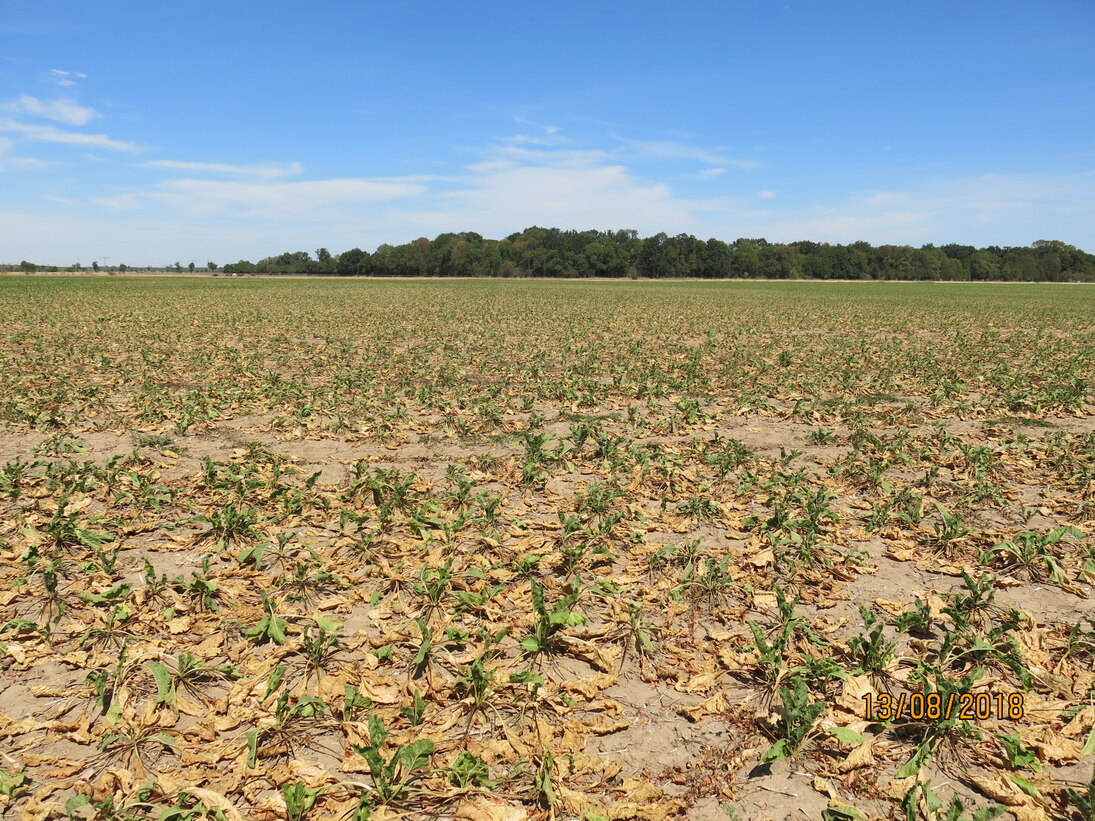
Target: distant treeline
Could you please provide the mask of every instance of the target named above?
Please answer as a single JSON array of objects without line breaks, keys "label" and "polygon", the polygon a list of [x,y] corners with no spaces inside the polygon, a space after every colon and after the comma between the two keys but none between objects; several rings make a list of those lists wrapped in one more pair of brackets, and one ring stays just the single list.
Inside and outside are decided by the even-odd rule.
[{"label": "distant treeline", "polygon": [[532,227],[501,240],[486,239],[474,232],[440,234],[433,241],[423,237],[404,245],[382,245],[372,254],[357,247],[334,256],[321,247],[314,258],[308,252],[290,252],[253,262],[244,260],[223,266],[224,273],[298,273],[349,276],[385,276],[609,278],[771,278],[1014,281],[1095,281],[1095,256],[1057,240],[1040,240],[1027,247],[978,247],[956,244],[937,246],[871,245],[864,241],[843,245],[803,241],[786,244],[771,243],[763,239],[738,239],[730,244],[714,238],[704,241],[690,235],[639,237],[636,231],[578,231]]},{"label": "distant treeline", "polygon": [[[953,243],[941,246],[872,245],[863,241],[845,245],[802,241],[785,244],[744,238],[728,243],[715,239],[704,241],[687,234],[672,236],[662,233],[643,239],[634,230],[580,231],[531,227],[500,240],[486,239],[474,232],[444,233],[431,240],[424,237],[402,245],[381,244],[373,254],[356,248],[335,255],[320,247],[314,257],[305,251],[289,252],[252,262],[244,260],[222,266],[225,274],[303,274],[349,276],[534,277],[571,278],[723,278],[893,280],[1022,281],[1095,281],[1095,256],[1058,240],[1038,240],[1028,247],[977,247]],[[0,266],[30,272],[43,267],[24,261],[18,266]],[[183,272],[179,262],[162,270]],[[206,267],[214,273],[218,267],[211,262]],[[66,270],[81,270],[79,264]],[[194,273],[194,262],[186,267]]]}]

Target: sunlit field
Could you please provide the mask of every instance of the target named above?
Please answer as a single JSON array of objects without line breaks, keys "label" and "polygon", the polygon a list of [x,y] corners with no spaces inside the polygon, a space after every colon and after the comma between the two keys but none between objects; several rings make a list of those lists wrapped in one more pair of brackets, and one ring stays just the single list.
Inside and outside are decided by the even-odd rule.
[{"label": "sunlit field", "polygon": [[1095,609],[1095,287],[1060,285],[328,280],[6,277],[0,289],[0,808],[25,818],[136,819],[595,819],[918,818],[936,802],[956,820],[997,804],[1018,819],[1094,817]]}]

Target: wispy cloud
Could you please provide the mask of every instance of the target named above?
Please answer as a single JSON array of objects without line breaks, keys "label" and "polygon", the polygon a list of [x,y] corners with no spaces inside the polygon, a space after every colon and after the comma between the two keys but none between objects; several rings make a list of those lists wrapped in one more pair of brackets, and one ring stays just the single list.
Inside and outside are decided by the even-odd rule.
[{"label": "wispy cloud", "polygon": [[291,182],[256,182],[252,183],[199,179],[172,180],[161,183],[155,191],[108,203],[113,207],[132,207],[143,201],[153,201],[179,209],[190,215],[205,215],[229,212],[244,217],[271,219],[339,219],[347,216],[338,210],[347,206],[373,205],[425,192],[426,188],[421,183],[398,181],[379,181],[350,178]]},{"label": "wispy cloud", "polygon": [[69,71],[55,68],[50,70],[50,75],[55,83],[63,87],[72,87],[77,85],[77,81],[81,79],[87,79],[88,75],[77,71]]},{"label": "wispy cloud", "polygon": [[0,172],[23,171],[31,171],[40,169],[52,164],[46,161],[34,158],[19,156],[12,153],[16,143],[8,138],[0,137]]},{"label": "wispy cloud", "polygon": [[276,163],[244,165],[218,163],[165,160],[154,160],[138,164],[142,167],[176,170],[191,173],[208,173],[242,177],[250,177],[269,180],[297,176],[302,172],[302,165],[298,162],[280,164]]},{"label": "wispy cloud", "polygon": [[141,147],[135,143],[113,139],[104,134],[92,134],[62,130],[52,126],[34,125],[11,120],[0,120],[0,132],[17,133],[27,139],[41,142],[76,145],[87,147],[107,149],[126,152],[138,152]]},{"label": "wispy cloud", "polygon": [[508,144],[519,145],[554,146],[563,145],[573,142],[569,138],[559,133],[560,129],[554,126],[543,127],[543,134],[519,134],[501,138],[501,142]]},{"label": "wispy cloud", "polygon": [[24,94],[17,100],[3,105],[2,109],[13,112],[48,119],[68,125],[79,126],[84,125],[97,116],[97,112],[88,107],[82,106],[70,99],[41,100],[35,97]]},{"label": "wispy cloud", "polygon": [[608,152],[598,149],[557,149],[527,148],[518,144],[493,145],[485,154],[485,162],[506,163],[510,167],[522,164],[555,167],[592,167],[612,160],[612,155]]},{"label": "wispy cloud", "polygon": [[553,126],[541,127],[542,134],[519,134],[496,138],[494,142],[485,149],[478,148],[468,149],[481,155],[482,160],[465,167],[471,170],[484,172],[496,169],[510,168],[525,164],[558,167],[581,167],[604,163],[610,159],[610,153],[600,149],[577,148],[574,140],[560,133],[560,128]]},{"label": "wispy cloud", "polygon": [[672,140],[645,141],[625,140],[626,152],[636,157],[669,160],[682,160],[698,162],[725,169],[730,168],[746,170],[758,167],[758,161],[731,157],[724,154],[721,149],[711,149],[690,145]]},{"label": "wispy cloud", "polygon": [[577,140],[562,133],[558,127],[542,127],[543,134],[519,134],[499,138],[485,152],[484,162],[507,162],[512,165],[524,163],[568,167],[658,161],[700,163],[711,167],[698,172],[704,177],[712,177],[726,173],[728,169],[751,169],[760,166],[757,161],[730,157],[721,150],[692,145],[676,140],[641,141],[614,137],[615,144],[607,148],[584,148]]}]

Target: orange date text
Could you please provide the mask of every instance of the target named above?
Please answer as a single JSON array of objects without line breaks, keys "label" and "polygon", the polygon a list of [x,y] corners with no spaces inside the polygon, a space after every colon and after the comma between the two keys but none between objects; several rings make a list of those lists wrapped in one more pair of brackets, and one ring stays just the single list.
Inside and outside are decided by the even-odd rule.
[{"label": "orange date text", "polygon": [[1011,720],[1023,719],[1024,712],[1024,697],[1022,693],[967,693],[955,692],[944,695],[937,693],[905,693],[895,696],[886,693],[863,695],[866,719],[883,722],[909,720],[914,721],[941,721],[953,719],[962,721]]}]

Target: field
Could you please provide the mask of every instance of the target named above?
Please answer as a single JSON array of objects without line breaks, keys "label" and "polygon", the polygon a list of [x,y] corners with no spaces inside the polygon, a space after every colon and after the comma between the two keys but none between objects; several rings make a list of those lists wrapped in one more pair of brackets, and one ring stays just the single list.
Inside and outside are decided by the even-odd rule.
[{"label": "field", "polygon": [[1095,542],[1095,288],[1057,285],[411,281],[12,277],[0,279],[0,811],[27,819],[483,819],[989,818],[993,805],[1019,819],[1095,818]]}]

